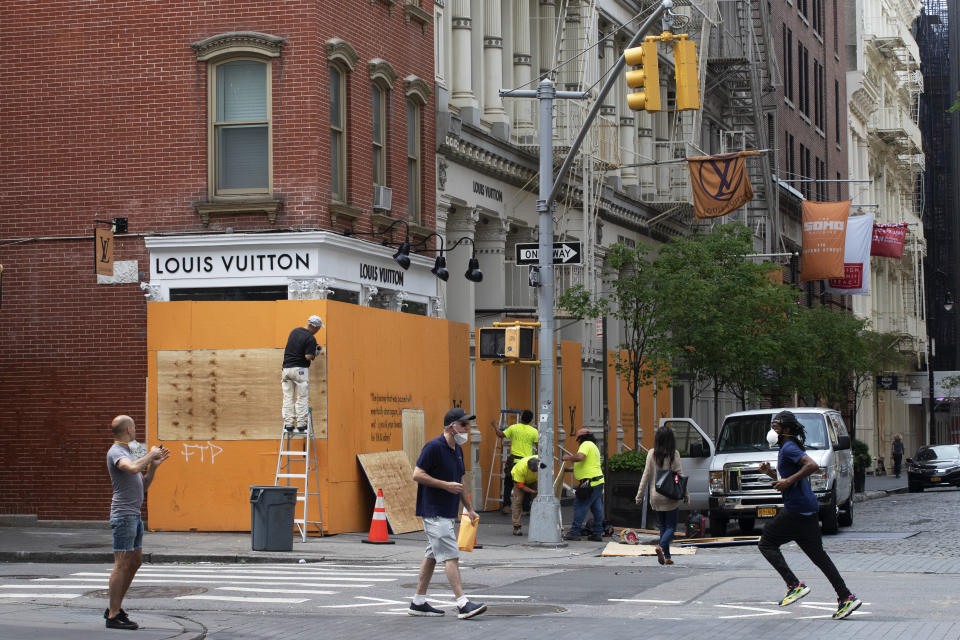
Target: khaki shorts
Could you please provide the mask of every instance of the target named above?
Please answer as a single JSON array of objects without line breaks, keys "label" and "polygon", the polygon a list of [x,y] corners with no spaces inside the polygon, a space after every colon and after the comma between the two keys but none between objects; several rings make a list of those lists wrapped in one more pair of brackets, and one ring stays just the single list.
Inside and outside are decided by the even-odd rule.
[{"label": "khaki shorts", "polygon": [[425,553],[425,557],[434,559],[439,562],[445,562],[451,559],[459,559],[458,543],[454,528],[454,519],[439,517],[422,518],[427,540],[427,545]]}]

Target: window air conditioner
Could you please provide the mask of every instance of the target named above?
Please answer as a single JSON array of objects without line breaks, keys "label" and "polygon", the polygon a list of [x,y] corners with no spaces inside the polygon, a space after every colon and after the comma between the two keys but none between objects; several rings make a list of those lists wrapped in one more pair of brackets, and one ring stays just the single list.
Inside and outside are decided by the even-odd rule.
[{"label": "window air conditioner", "polygon": [[390,188],[383,186],[374,186],[374,197],[373,208],[376,210],[390,211],[392,203],[392,191]]}]

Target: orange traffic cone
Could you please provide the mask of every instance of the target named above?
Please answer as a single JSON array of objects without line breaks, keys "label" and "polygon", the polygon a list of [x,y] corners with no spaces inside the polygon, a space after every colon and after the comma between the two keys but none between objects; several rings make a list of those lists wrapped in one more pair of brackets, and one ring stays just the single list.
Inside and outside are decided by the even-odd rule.
[{"label": "orange traffic cone", "polygon": [[382,489],[377,489],[377,497],[368,538],[360,541],[364,543],[377,544],[394,544],[394,541],[389,540],[387,524],[384,505],[384,499]]}]

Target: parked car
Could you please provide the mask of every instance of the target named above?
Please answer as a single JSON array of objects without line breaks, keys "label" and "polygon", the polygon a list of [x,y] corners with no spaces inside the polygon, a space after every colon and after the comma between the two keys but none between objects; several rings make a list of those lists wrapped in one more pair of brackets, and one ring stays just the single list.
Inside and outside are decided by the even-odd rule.
[{"label": "parked car", "polygon": [[925,446],[920,447],[913,458],[907,458],[908,487],[910,492],[922,492],[925,487],[954,486],[960,486],[960,444]]},{"label": "parked car", "polygon": [[[766,438],[773,417],[784,408],[736,412],[725,417],[709,468],[709,512],[710,532],[713,537],[725,536],[729,519],[736,519],[742,532],[754,528],[756,519],[771,518],[783,507],[782,494],[773,489],[773,480],[758,470],[761,462],[769,462],[775,469],[778,455],[778,447],[769,445]],[[849,526],[853,520],[854,494],[851,440],[839,412],[828,408],[802,407],[789,409],[806,428],[806,453],[820,468],[809,477],[811,487],[817,498],[822,532],[829,535],[837,533],[838,525]]]}]

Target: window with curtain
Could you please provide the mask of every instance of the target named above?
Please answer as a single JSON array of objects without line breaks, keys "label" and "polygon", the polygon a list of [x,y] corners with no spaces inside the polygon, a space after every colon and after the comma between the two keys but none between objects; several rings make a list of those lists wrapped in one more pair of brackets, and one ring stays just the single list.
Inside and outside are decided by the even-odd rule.
[{"label": "window with curtain", "polygon": [[387,186],[387,164],[386,160],[387,116],[388,92],[377,84],[372,84],[372,148],[373,182],[374,186]]},{"label": "window with curtain", "polygon": [[420,219],[421,209],[421,184],[420,125],[421,111],[420,106],[411,100],[407,100],[406,104],[407,162],[408,184],[408,210],[409,220],[418,223]]},{"label": "window with curtain", "polygon": [[330,102],[329,106],[330,114],[330,154],[331,199],[336,202],[347,203],[347,169],[346,92],[346,75],[341,68],[334,64],[329,67],[330,86],[329,91]]},{"label": "window with curtain", "polygon": [[270,63],[254,59],[233,59],[216,64],[211,75],[212,114],[211,151],[213,186],[213,195],[236,195],[270,193]]}]

